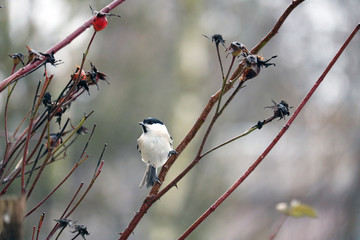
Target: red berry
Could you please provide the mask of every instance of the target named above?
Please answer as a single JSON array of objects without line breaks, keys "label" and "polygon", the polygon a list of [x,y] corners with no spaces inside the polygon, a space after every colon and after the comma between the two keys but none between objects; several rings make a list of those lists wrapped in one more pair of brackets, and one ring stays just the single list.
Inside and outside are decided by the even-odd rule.
[{"label": "red berry", "polygon": [[95,31],[100,31],[107,27],[108,22],[105,14],[101,13],[97,13],[97,15],[93,18],[92,22],[93,28],[94,26]]},{"label": "red berry", "polygon": [[[75,73],[71,75],[71,79],[74,81],[76,81],[77,80],[79,76],[79,72],[80,68],[81,67],[77,66]],[[86,74],[84,70],[82,69],[81,73],[80,74],[80,79],[81,81],[85,81],[86,79]]]}]

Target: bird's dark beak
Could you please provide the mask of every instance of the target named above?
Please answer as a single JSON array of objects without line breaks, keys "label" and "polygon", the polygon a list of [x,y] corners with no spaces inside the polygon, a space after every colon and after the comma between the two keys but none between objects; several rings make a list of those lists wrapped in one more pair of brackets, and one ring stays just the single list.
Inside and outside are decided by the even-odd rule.
[{"label": "bird's dark beak", "polygon": [[139,122],[139,125],[141,125],[144,133],[147,133],[147,128],[146,128],[144,123],[143,122]]}]

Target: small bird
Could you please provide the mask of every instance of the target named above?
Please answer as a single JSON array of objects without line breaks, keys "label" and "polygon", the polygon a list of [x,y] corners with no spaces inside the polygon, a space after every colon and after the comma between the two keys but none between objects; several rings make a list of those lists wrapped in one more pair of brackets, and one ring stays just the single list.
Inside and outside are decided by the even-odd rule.
[{"label": "small bird", "polygon": [[139,122],[142,128],[143,132],[137,141],[137,148],[141,154],[142,161],[146,163],[146,170],[143,178],[139,186],[141,189],[146,183],[146,187],[153,186],[155,182],[159,182],[157,174],[157,168],[162,167],[170,156],[177,153],[173,148],[172,144],[173,140],[163,122],[155,118],[145,118],[142,122]]}]

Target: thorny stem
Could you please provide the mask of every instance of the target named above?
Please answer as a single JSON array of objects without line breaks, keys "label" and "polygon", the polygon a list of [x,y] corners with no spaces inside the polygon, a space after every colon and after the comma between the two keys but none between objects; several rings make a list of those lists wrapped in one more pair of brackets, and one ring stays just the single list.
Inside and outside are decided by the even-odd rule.
[{"label": "thorny stem", "polygon": [[[69,44],[76,38],[81,34],[88,28],[91,26],[93,17],[92,17],[88,20],[81,26],[69,35],[63,40],[58,43],[46,51],[45,54],[51,54],[52,52],[56,53],[61,49],[68,45]],[[8,85],[17,80],[42,64],[46,60],[44,59],[42,60],[34,61],[30,63],[13,74],[4,80],[0,82],[0,92],[2,92]],[[126,0],[115,0],[101,10],[100,11],[104,13],[107,13],[125,1]]]},{"label": "thorny stem", "polygon": [[[197,164],[198,159],[196,157],[193,162],[169,184],[160,192],[159,191],[161,184],[159,183],[155,183],[148,196],[147,196],[139,210],[130,222],[126,229],[121,234],[119,240],[124,240],[128,238],[140,221],[144,215],[151,206],[155,202],[163,195],[173,187],[176,186],[177,182],[187,173],[183,173]],[[177,158],[192,140],[198,132],[201,127],[215,104],[219,99],[222,91],[221,89],[211,97],[204,109],[195,123],[189,132],[175,150],[180,154],[176,155],[173,155],[170,157],[162,168],[160,173],[158,177],[162,183],[167,173]],[[286,19],[294,8],[305,0],[294,0],[283,14],[279,19],[272,30],[258,45],[265,46],[278,31],[282,24]],[[225,86],[224,93],[228,91],[233,85],[238,76],[240,76],[244,70],[244,64],[242,61],[239,65],[230,78],[231,81]],[[251,51],[254,55],[261,49],[256,47]]]},{"label": "thorny stem", "polygon": [[215,113],[205,133],[196,156],[191,164],[190,164],[172,181],[161,191],[153,197],[153,201],[155,202],[156,200],[161,198],[169,189],[177,185],[177,183],[201,160],[203,156],[201,154],[205,145],[207,139],[216,121],[226,107],[231,101],[235,95],[241,88],[242,84],[245,81],[240,81],[239,85],[232,95],[229,98],[220,111],[220,112]]},{"label": "thorny stem", "polygon": [[222,204],[232,193],[256,168],[263,160],[289,128],[300,112],[323,80],[349,43],[360,28],[360,24],[358,24],[353,31],[346,40],[340,49],[319,78],[302,101],[285,125],[278,134],[264,151],[258,158],[249,168],[229,189],[208,209],[180,236],[179,240],[185,239],[190,233],[198,227],[210,214],[216,210],[218,206]]},{"label": "thorny stem", "polygon": [[[161,191],[152,198],[154,202],[159,199],[171,188],[177,185],[177,183],[201,160],[204,155],[201,154],[205,145],[205,143],[216,121],[226,107],[231,101],[235,95],[237,91],[241,90],[242,83],[245,81],[240,81],[239,85],[232,95],[229,98],[220,111],[214,115],[208,127],[201,143],[197,154],[193,161],[172,181]],[[209,153],[210,152],[206,153],[205,154],[205,155]]]}]

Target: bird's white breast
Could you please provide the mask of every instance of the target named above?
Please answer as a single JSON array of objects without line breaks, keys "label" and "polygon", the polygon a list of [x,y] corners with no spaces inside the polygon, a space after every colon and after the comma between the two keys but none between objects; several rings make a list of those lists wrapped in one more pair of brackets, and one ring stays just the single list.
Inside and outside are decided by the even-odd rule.
[{"label": "bird's white breast", "polygon": [[142,160],[146,163],[150,164],[157,168],[161,167],[167,160],[169,152],[172,150],[172,141],[168,132],[165,126],[156,124],[151,126],[147,133],[143,133],[138,140],[139,148],[141,152]]}]

